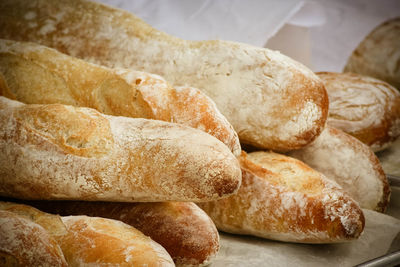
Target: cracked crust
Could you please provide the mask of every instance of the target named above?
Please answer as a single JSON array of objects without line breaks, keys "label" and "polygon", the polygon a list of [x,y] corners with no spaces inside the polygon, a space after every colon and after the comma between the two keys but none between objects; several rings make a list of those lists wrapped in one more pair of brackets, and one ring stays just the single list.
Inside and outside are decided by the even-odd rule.
[{"label": "cracked crust", "polygon": [[351,198],[336,184],[320,173],[312,169],[303,163],[293,158],[271,152],[259,152],[251,152],[247,157],[244,152],[240,159],[242,169],[243,181],[238,193],[225,199],[199,204],[213,220],[219,230],[237,234],[248,234],[270,239],[289,242],[310,243],[328,243],[343,242],[358,238],[364,229],[365,221],[362,211],[356,202]]},{"label": "cracked crust", "polygon": [[178,123],[202,130],[214,136],[228,146],[235,155],[240,155],[240,144],[237,134],[225,117],[221,114],[212,100],[199,90],[191,87],[175,88],[169,85],[162,77],[144,72],[122,69],[111,69],[83,61],[63,54],[55,50],[34,43],[18,42],[0,39],[0,94],[13,99],[29,104],[52,104],[56,103],[93,108],[105,114],[138,118],[154,119]]},{"label": "cracked crust", "polygon": [[328,94],[330,102],[328,120],[328,124],[353,136],[369,146],[376,152],[386,148],[400,136],[400,93],[388,83],[369,77],[357,74],[349,73],[320,72],[316,74],[324,81]]},{"label": "cracked crust", "polygon": [[61,249],[56,241],[43,227],[38,224],[33,222],[27,218],[18,215],[10,211],[0,210],[0,262],[1,266],[41,266],[45,267],[58,266],[68,266]]},{"label": "cracked crust", "polygon": [[237,191],[241,181],[240,169],[236,158],[227,147],[217,139],[199,130],[163,121],[117,117],[104,115],[93,109],[73,107],[59,104],[39,105],[26,105],[0,96],[0,195],[28,199],[68,199],[118,201],[205,201],[224,197]]},{"label": "cracked crust", "polygon": [[362,208],[384,212],[389,204],[390,194],[390,186],[378,158],[370,148],[357,139],[342,131],[329,126],[327,126],[321,135],[313,142],[302,149],[290,152],[289,155],[301,160],[326,176],[339,184],[353,199],[357,201]]},{"label": "cracked crust", "polygon": [[197,42],[181,40],[156,30],[130,13],[93,2],[76,0],[72,1],[2,1],[1,8],[4,12],[0,16],[0,37],[21,40],[37,42],[57,49],[63,52],[92,62],[111,67],[124,67],[159,74],[175,86],[193,86],[203,91],[214,101],[221,112],[234,127],[242,143],[250,144],[256,147],[284,151],[300,148],[313,140],[322,130],[327,117],[328,107],[328,99],[324,86],[318,77],[304,66],[278,52],[243,44],[224,41],[203,41]]}]

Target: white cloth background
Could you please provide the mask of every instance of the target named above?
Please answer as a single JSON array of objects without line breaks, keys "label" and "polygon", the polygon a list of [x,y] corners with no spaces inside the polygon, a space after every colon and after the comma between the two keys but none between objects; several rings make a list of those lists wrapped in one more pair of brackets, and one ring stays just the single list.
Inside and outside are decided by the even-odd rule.
[{"label": "white cloth background", "polygon": [[[386,20],[400,15],[400,0],[394,0],[265,0],[116,0],[96,0],[104,3],[130,11],[158,29],[178,37],[191,40],[218,39],[243,42],[258,46],[262,46],[287,23],[310,28],[308,33],[310,51],[303,51],[310,56],[309,62],[303,62],[315,71],[341,71],[349,55],[361,40],[377,25]],[[297,39],[292,39],[292,49],[296,48]],[[300,55],[300,59],[305,57]]]},{"label": "white cloth background", "polygon": [[400,0],[319,0],[318,2],[323,8],[325,15],[325,24],[310,28],[311,36],[312,63],[314,71],[341,71],[351,53],[359,43],[370,31],[381,23],[391,18],[400,17]]}]

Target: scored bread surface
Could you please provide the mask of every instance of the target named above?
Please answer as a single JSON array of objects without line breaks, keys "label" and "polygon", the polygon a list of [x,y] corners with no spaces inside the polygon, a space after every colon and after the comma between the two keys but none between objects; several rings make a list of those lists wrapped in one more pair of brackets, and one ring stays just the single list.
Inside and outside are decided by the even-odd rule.
[{"label": "scored bread surface", "polygon": [[0,39],[0,94],[27,104],[51,104],[55,103],[94,108],[101,112],[109,115],[155,119],[179,123],[205,131],[225,143],[236,155],[240,155],[240,146],[238,137],[232,126],[219,111],[212,100],[199,90],[191,87],[173,88],[160,76],[143,72],[124,69],[111,69],[83,61],[63,54],[53,49],[38,44]]},{"label": "scored bread surface", "polygon": [[387,83],[373,78],[356,74],[348,73],[320,72],[316,74],[323,80],[327,90],[330,102],[329,107],[328,124],[349,134],[355,137],[364,143],[370,146],[372,150],[379,151],[386,148],[400,136],[400,92]]},{"label": "scored bread surface", "polygon": [[220,200],[199,204],[211,217],[219,230],[239,234],[248,234],[275,240],[305,243],[327,243],[342,242],[353,239],[358,238],[364,227],[364,216],[356,202],[352,199],[336,184],[298,160],[271,152],[253,152],[247,157],[243,154],[240,159],[243,175],[242,185],[237,194]]},{"label": "scored bread surface", "polygon": [[0,37],[11,39],[37,42],[57,49],[67,54],[109,67],[121,67],[150,72],[161,75],[173,85],[184,86],[190,85],[200,89],[213,99],[221,112],[233,126],[242,142],[258,147],[284,151],[299,148],[312,141],[322,130],[328,113],[328,100],[324,86],[318,77],[311,71],[299,63],[277,52],[244,44],[222,41],[205,41],[197,42],[181,40],[156,30],[130,13],[93,2],[76,0],[72,1],[20,1],[5,1],[0,4],[3,10],[0,16]]},{"label": "scored bread surface", "polygon": [[0,262],[1,266],[41,266],[45,267],[62,266],[68,266],[63,254],[56,240],[41,226],[24,217],[5,210],[0,210]]},{"label": "scored bread surface", "polygon": [[191,200],[204,201],[222,197],[234,193],[240,185],[241,177],[239,165],[236,158],[224,144],[215,138],[199,130],[161,121],[108,116],[87,108],[78,108],[59,104],[43,105],[24,105],[0,96],[0,193],[4,196],[29,199],[66,199],[124,201],[146,201]]},{"label": "scored bread surface", "polygon": [[327,126],[320,136],[313,142],[304,148],[289,153],[289,155],[301,160],[313,168],[336,182],[354,199],[359,203],[362,208],[384,212],[389,204],[390,194],[390,188],[386,176],[378,159],[371,149],[357,139],[341,131],[330,126]]}]

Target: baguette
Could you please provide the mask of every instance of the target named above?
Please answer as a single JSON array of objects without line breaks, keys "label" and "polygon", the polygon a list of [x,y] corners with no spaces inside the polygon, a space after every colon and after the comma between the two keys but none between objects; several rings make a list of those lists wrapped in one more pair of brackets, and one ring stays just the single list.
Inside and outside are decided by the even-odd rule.
[{"label": "baguette", "polygon": [[121,222],[114,220],[95,217],[79,216],[71,216],[61,217],[44,213],[29,206],[5,202],[0,202],[0,210],[7,211],[23,216],[42,226],[45,229],[53,236],[60,246],[69,267],[70,266],[174,266],[173,262],[168,253],[158,244],[150,239],[134,228]]},{"label": "baguette", "polygon": [[243,181],[238,193],[225,199],[199,204],[213,220],[219,230],[237,234],[247,234],[275,240],[304,243],[327,243],[342,242],[358,238],[364,229],[365,221],[363,213],[356,202],[352,199],[336,184],[298,160],[271,152],[252,152],[247,157],[244,152],[240,159],[242,169]]},{"label": "baguette", "polygon": [[88,108],[77,108],[60,104],[38,105],[26,105],[0,96],[0,196],[30,199],[62,199],[118,201],[128,202],[161,201],[205,201],[227,196],[237,191],[241,181],[241,173],[237,159],[225,145],[215,138],[199,130],[176,124],[161,121],[108,116]]},{"label": "baguette", "polygon": [[306,147],[299,150],[290,152],[289,155],[301,160],[316,170],[322,173],[339,184],[351,197],[357,201],[362,208],[369,209],[384,213],[389,203],[390,195],[390,188],[386,176],[378,159],[370,148],[355,138],[341,131],[328,125],[321,135],[312,143]]},{"label": "baguette", "polygon": [[314,73],[299,63],[277,52],[244,44],[222,41],[204,41],[198,42],[182,40],[168,35],[154,29],[130,13],[93,2],[78,0],[67,1],[39,0],[30,1],[24,0],[3,0],[0,4],[0,38],[36,42],[56,49],[67,54],[109,67],[120,67],[150,72],[158,74],[174,85],[181,86],[191,85],[201,90],[214,100],[218,108],[233,126],[239,136],[241,142],[261,148],[285,151],[302,147],[313,140],[323,129],[328,114],[328,98],[322,82]]},{"label": "baguette", "polygon": [[384,150],[400,136],[400,92],[387,83],[373,78],[357,74],[349,73],[320,72],[316,74],[324,81],[330,101],[328,120],[328,124],[353,136],[369,146],[374,152]]},{"label": "baguette", "polygon": [[79,216],[67,216],[62,219],[68,230],[68,235],[64,236],[60,242],[65,256],[70,266],[79,266],[91,264],[125,266],[175,266],[170,256],[161,246],[150,239],[137,230],[119,221],[95,217]]},{"label": "baguette", "polygon": [[8,211],[0,210],[0,266],[46,266],[50,267],[59,266],[68,266],[60,247],[53,237],[41,226],[25,218]]},{"label": "baguette", "polygon": [[343,72],[351,72],[369,76],[385,81],[400,90],[400,70],[399,66],[400,62],[400,55],[399,51],[400,43],[400,16],[386,21],[379,25],[368,34],[359,44],[348,59]]},{"label": "baguette", "polygon": [[189,87],[172,88],[162,77],[148,73],[122,69],[111,69],[86,62],[63,54],[55,50],[37,44],[11,41],[0,39],[0,80],[0,94],[13,99],[29,104],[51,104],[56,103],[93,108],[103,113],[118,116],[135,117],[168,121],[184,124],[191,127],[200,129],[214,136],[228,146],[235,155],[240,155],[240,144],[236,133],[226,119],[217,109],[214,102],[199,90]]},{"label": "baguette", "polygon": [[68,201],[29,201],[27,203],[46,212],[59,214],[63,216],[70,215],[84,215],[114,219],[119,220],[134,227],[164,247],[171,256],[177,266],[194,266],[205,265],[211,262],[216,255],[219,249],[219,237],[218,232],[214,224],[207,214],[192,202],[168,202],[146,203],[131,203]]}]

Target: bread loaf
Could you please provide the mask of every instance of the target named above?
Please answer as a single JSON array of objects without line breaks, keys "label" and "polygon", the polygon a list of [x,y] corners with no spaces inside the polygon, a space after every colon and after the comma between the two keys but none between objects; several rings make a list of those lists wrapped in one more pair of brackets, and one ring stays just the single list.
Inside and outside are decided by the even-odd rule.
[{"label": "bread loaf", "polygon": [[353,136],[369,146],[375,151],[379,151],[386,148],[400,136],[400,92],[387,83],[373,78],[356,74],[348,73],[321,72],[317,74],[323,81],[327,90],[329,98],[329,107],[328,124]]},{"label": "bread loaf", "polygon": [[119,220],[132,226],[145,234],[164,247],[171,256],[177,266],[194,266],[205,265],[211,262],[216,255],[219,249],[219,237],[218,232],[214,224],[207,214],[192,202],[167,202],[145,203],[131,203],[68,201],[29,201],[28,203],[44,211],[59,214],[64,216],[69,215],[84,215],[108,218]]},{"label": "bread loaf", "polygon": [[197,42],[182,40],[168,35],[154,29],[130,13],[93,2],[78,0],[68,1],[36,0],[32,1],[22,0],[3,0],[0,4],[0,38],[13,39],[23,41],[31,41],[55,48],[67,54],[110,67],[122,67],[159,74],[174,85],[181,86],[189,85],[200,89],[215,101],[218,108],[233,126],[242,142],[256,147],[284,151],[299,148],[312,141],[322,131],[328,112],[328,98],[322,82],[314,73],[299,63],[277,52],[244,44],[222,41],[203,41]]},{"label": "bread loaf", "polygon": [[63,254],[58,244],[50,234],[41,226],[25,218],[8,211],[0,210],[0,266],[46,266],[50,267],[59,266],[68,266]]},{"label": "bread loaf", "polygon": [[400,17],[397,17],[384,22],[371,31],[360,43],[350,56],[344,68],[344,72],[352,72],[373,77],[387,82],[400,90],[400,27]]},{"label": "bread loaf", "polygon": [[316,170],[322,173],[339,184],[351,197],[357,201],[362,208],[384,212],[389,204],[390,194],[390,188],[386,177],[378,159],[369,147],[353,137],[328,125],[321,135],[313,142],[306,147],[299,150],[290,152],[289,155],[301,160]]},{"label": "bread loaf", "polygon": [[173,261],[165,250],[158,244],[142,234],[141,232],[130,226],[121,222],[114,220],[95,217],[79,216],[73,216],[61,217],[47,214],[28,206],[19,204],[0,202],[0,210],[7,211],[23,216],[39,224],[49,232],[59,244],[69,266],[174,266]]},{"label": "bread loaf", "polygon": [[67,216],[62,219],[68,230],[68,234],[61,239],[60,244],[66,258],[70,266],[79,266],[93,264],[104,264],[120,266],[174,266],[173,261],[165,250],[161,246],[150,239],[137,230],[119,221],[95,217],[79,216]]},{"label": "bread loaf", "polygon": [[60,104],[38,105],[26,105],[0,96],[0,196],[30,199],[65,199],[123,201],[204,201],[224,197],[237,191],[241,180],[241,172],[236,158],[224,144],[215,138],[199,130],[176,124],[161,121],[108,116],[88,108],[77,108]]},{"label": "bread loaf", "polygon": [[214,102],[199,90],[191,87],[173,88],[161,76],[125,69],[111,69],[86,62],[63,54],[55,50],[33,43],[18,42],[0,39],[0,80],[0,94],[13,99],[29,104],[51,104],[56,103],[93,108],[103,113],[111,115],[162,120],[184,124],[191,127],[200,129],[214,136],[226,144],[235,155],[240,155],[240,144],[236,133],[226,119],[217,109]]},{"label": "bread loaf", "polygon": [[298,160],[271,152],[253,152],[247,156],[243,154],[240,159],[243,178],[242,185],[237,194],[224,199],[199,204],[211,217],[219,230],[237,234],[248,234],[275,240],[305,243],[327,243],[342,242],[353,239],[358,238],[364,227],[364,216],[357,203],[351,198],[336,184]]}]

